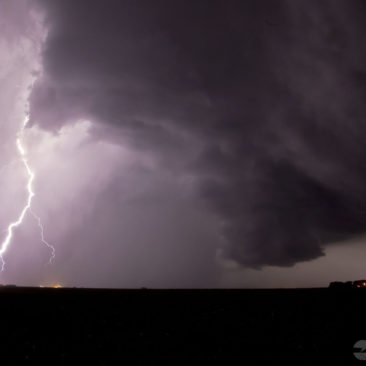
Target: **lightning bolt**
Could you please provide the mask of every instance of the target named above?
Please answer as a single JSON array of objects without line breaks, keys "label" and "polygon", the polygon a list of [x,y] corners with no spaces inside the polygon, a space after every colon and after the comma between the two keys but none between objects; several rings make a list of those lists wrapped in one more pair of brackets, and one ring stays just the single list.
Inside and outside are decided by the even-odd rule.
[{"label": "lightning bolt", "polygon": [[19,131],[17,136],[16,143],[17,148],[22,162],[25,168],[28,178],[26,189],[28,194],[26,203],[19,216],[17,220],[10,223],[7,229],[7,234],[0,246],[0,251],[1,271],[3,271],[5,267],[5,262],[3,256],[10,244],[13,234],[15,228],[21,225],[28,211],[32,214],[32,215],[37,221],[39,229],[40,227],[41,240],[51,251],[51,256],[48,263],[51,263],[55,257],[55,248],[45,240],[44,233],[44,229],[39,216],[35,214],[31,207],[33,197],[35,196],[33,189],[33,184],[35,177],[35,175],[30,166],[27,159],[27,155],[25,150],[22,144],[22,138],[26,127],[29,121],[29,115],[27,114]]},{"label": "lightning bolt", "polygon": [[41,219],[30,207],[30,211],[33,216],[37,221],[41,236],[41,242],[47,246],[51,251],[51,255],[48,263],[51,264],[55,258],[55,248],[45,240],[44,232],[44,228],[41,221]]}]

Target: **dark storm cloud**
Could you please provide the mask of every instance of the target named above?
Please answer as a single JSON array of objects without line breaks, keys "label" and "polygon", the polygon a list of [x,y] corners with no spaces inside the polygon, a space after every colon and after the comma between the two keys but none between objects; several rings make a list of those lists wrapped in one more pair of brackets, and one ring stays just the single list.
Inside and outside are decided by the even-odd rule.
[{"label": "dark storm cloud", "polygon": [[80,118],[87,118],[95,124],[95,137],[129,144],[135,148],[150,152],[172,169],[188,172],[195,177],[196,190],[210,208],[222,217],[222,231],[228,243],[225,253],[242,264],[255,267],[266,265],[289,265],[323,255],[323,245],[364,232],[366,227],[366,133],[364,101],[366,94],[366,47],[364,43],[366,6],[362,1],[163,1],[38,0],[46,14],[49,33],[43,52],[44,73],[35,86],[31,98],[31,121],[47,129],[56,130],[64,124]]}]

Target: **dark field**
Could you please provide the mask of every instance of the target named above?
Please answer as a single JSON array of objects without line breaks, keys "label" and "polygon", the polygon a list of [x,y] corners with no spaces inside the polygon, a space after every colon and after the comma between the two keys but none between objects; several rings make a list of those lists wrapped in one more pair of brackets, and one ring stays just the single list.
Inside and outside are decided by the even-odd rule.
[{"label": "dark field", "polygon": [[134,364],[151,365],[166,362],[172,365],[199,365],[217,363],[232,365],[273,364],[277,361],[291,361],[292,365],[310,364],[310,361],[321,360],[326,364],[366,364],[353,356],[353,345],[357,340],[366,339],[366,290],[361,289],[343,290],[316,289],[274,290],[108,290],[72,289],[20,288],[1,287],[0,291],[1,329],[0,333],[2,365],[5,358],[13,365],[45,362],[49,365],[71,365],[71,363],[105,365]]}]

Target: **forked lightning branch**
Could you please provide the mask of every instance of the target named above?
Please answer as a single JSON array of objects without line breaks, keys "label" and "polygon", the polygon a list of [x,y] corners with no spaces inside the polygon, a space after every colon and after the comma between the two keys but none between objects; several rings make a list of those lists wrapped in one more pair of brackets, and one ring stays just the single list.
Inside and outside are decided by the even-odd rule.
[{"label": "forked lightning branch", "polygon": [[32,201],[35,195],[33,188],[33,183],[35,178],[35,174],[28,162],[26,150],[23,146],[22,142],[24,134],[24,131],[29,121],[29,115],[27,114],[24,119],[23,123],[18,133],[16,140],[16,144],[19,156],[22,162],[27,175],[27,182],[26,186],[27,196],[27,200],[16,221],[11,222],[8,226],[6,231],[6,235],[0,246],[0,251],[1,271],[5,270],[5,263],[4,256],[11,242],[14,235],[14,230],[23,223],[23,221],[27,213],[29,213],[35,218],[40,231],[41,238],[41,242],[49,248],[51,252],[49,263],[52,263],[55,257],[55,248],[45,240],[44,233],[44,229],[42,224],[41,219],[32,209]]}]

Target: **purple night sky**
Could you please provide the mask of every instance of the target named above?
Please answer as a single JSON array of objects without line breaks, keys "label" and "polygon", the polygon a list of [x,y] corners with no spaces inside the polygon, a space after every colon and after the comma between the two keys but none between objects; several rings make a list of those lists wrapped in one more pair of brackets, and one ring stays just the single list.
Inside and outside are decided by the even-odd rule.
[{"label": "purple night sky", "polygon": [[97,287],[300,287],[323,286],[334,280],[353,280],[365,277],[366,249],[366,55],[365,30],[366,2],[359,0],[292,1],[186,0],[0,0],[0,199],[2,203],[0,213],[1,242],[10,223],[16,221],[27,200],[27,175],[17,150],[16,140],[28,109],[30,119],[21,138],[34,175],[32,209],[41,217],[46,240],[55,247],[56,256],[53,264],[47,264],[51,252],[41,241],[37,220],[28,211],[21,225],[15,228],[10,245],[4,254],[5,270],[0,273],[0,283]]}]

